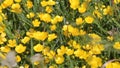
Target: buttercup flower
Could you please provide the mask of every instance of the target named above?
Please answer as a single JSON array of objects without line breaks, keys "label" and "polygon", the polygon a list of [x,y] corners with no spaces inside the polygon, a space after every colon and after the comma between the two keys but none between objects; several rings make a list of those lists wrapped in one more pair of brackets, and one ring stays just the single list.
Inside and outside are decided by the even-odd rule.
[{"label": "buttercup flower", "polygon": [[2,46],[0,49],[2,52],[9,52],[11,50],[10,47],[6,46]]},{"label": "buttercup flower", "polygon": [[76,9],[79,7],[80,1],[78,0],[69,0],[70,4],[70,7],[75,10]]},{"label": "buttercup flower", "polygon": [[0,44],[2,44],[7,41],[6,37],[5,39],[6,33],[0,33]]},{"label": "buttercup flower", "polygon": [[16,61],[19,62],[21,61],[21,58],[18,54],[16,57]]},{"label": "buttercup flower", "polygon": [[51,13],[53,11],[52,7],[48,6],[47,6],[45,10],[47,13]]},{"label": "buttercup flower", "polygon": [[114,43],[113,48],[118,49],[120,49],[120,42],[115,42],[115,45]]},{"label": "buttercup flower", "polygon": [[76,23],[77,25],[81,25],[83,23],[83,19],[80,17],[76,19]]},{"label": "buttercup flower", "polygon": [[16,2],[21,2],[21,0],[13,0]]},{"label": "buttercup flower", "polygon": [[17,44],[15,39],[11,40],[8,40],[8,44],[6,44],[10,47],[15,47]]},{"label": "buttercup flower", "polygon": [[57,39],[57,35],[55,34],[49,34],[48,37],[48,41],[51,41],[55,39],[56,37]]},{"label": "buttercup flower", "polygon": [[56,2],[52,0],[48,0],[47,4],[48,2],[48,6],[49,5],[53,6],[54,4],[55,6]]},{"label": "buttercup flower", "polygon": [[107,64],[106,67],[107,68],[119,68],[120,67],[120,63],[118,62],[111,62]]},{"label": "buttercup flower", "polygon": [[116,4],[120,3],[120,0],[113,0],[115,4]]},{"label": "buttercup flower", "polygon": [[25,37],[22,39],[21,40],[22,43],[27,44],[25,43],[29,42],[30,38],[26,36],[27,37]]},{"label": "buttercup flower", "polygon": [[28,0],[27,0],[27,4],[26,5],[28,8],[29,9],[33,7],[33,5],[32,1]]},{"label": "buttercup flower", "polygon": [[41,52],[43,50],[44,46],[40,44],[38,44],[33,47],[33,48],[35,52]]},{"label": "buttercup flower", "polygon": [[35,27],[39,27],[39,26],[41,22],[37,19],[36,19],[32,21],[33,26]]},{"label": "buttercup flower", "polygon": [[101,67],[102,63],[102,59],[99,57],[97,57],[94,55],[92,56],[86,59],[88,60],[86,60],[87,62],[91,67],[92,68],[96,68]]},{"label": "buttercup flower", "polygon": [[86,12],[87,8],[86,10],[86,7],[79,7],[78,9],[79,13],[83,13]]},{"label": "buttercup flower", "polygon": [[64,61],[64,57],[62,56],[57,55],[55,58],[55,62],[58,64],[62,64]]},{"label": "buttercup flower", "polygon": [[94,19],[93,17],[89,16],[88,15],[85,19],[86,23],[90,24],[93,23]]},{"label": "buttercup flower", "polygon": [[32,18],[36,15],[32,12],[31,11],[28,15],[27,13],[27,18]]},{"label": "buttercup flower", "polygon": [[15,3],[17,4],[12,4],[11,9],[11,11],[17,13],[21,13],[22,11],[21,7],[19,3]]},{"label": "buttercup flower", "polygon": [[111,6],[107,6],[104,10],[103,8],[103,14],[105,15],[109,15],[107,14],[112,15],[112,11],[113,13]]},{"label": "buttercup flower", "polygon": [[37,40],[39,40],[43,41],[48,37],[48,33],[46,32],[42,32],[36,31],[38,32],[34,32],[33,37],[34,38]]},{"label": "buttercup flower", "polygon": [[69,56],[73,54],[74,52],[74,50],[66,48],[66,54]]},{"label": "buttercup flower", "polygon": [[46,13],[41,13],[39,14],[40,20],[41,20],[47,23],[49,23],[51,21],[51,17],[50,14]]},{"label": "buttercup flower", "polygon": [[44,7],[48,5],[48,2],[46,1],[41,1],[42,8],[43,7]]},{"label": "buttercup flower", "polygon": [[51,31],[53,31],[57,28],[56,25],[51,25],[50,27]]},{"label": "buttercup flower", "polygon": [[22,53],[26,50],[26,46],[24,46],[21,44],[19,44],[19,45],[15,47],[15,51],[18,53]]},{"label": "buttercup flower", "polygon": [[10,6],[14,3],[13,0],[4,0],[4,1],[1,5],[3,9],[4,9]]},{"label": "buttercup flower", "polygon": [[49,59],[53,59],[55,57],[56,53],[52,50],[50,50],[47,54],[47,55]]}]

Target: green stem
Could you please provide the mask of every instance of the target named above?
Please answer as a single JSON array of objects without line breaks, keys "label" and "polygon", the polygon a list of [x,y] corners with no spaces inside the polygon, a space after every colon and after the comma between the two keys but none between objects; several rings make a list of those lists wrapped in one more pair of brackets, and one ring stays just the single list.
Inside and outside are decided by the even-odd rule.
[{"label": "green stem", "polygon": [[112,19],[116,25],[120,28],[120,24],[114,19]]},{"label": "green stem", "polygon": [[70,68],[74,68],[73,62],[70,57],[71,56],[67,56],[67,58],[70,62]]},{"label": "green stem", "polygon": [[107,33],[107,32],[103,27],[99,26],[101,25],[97,22],[94,23],[98,26],[99,29],[105,33]]},{"label": "green stem", "polygon": [[[35,55],[34,54],[33,49],[33,40],[31,38],[31,56]],[[35,68],[34,65],[35,64],[32,64],[32,68]]]}]

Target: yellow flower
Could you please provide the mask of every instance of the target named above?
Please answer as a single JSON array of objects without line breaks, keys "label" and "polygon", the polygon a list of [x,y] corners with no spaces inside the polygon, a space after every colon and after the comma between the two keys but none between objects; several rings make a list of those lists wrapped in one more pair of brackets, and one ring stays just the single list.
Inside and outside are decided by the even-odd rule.
[{"label": "yellow flower", "polygon": [[113,12],[111,7],[109,6],[108,6],[104,9],[103,10],[103,14],[106,15],[112,15],[112,11]]},{"label": "yellow flower", "polygon": [[36,19],[32,21],[33,26],[35,27],[39,27],[39,26],[41,22],[37,19]]},{"label": "yellow flower", "polygon": [[43,50],[44,46],[40,44],[38,44],[33,47],[33,48],[35,52],[41,52]]},{"label": "yellow flower", "polygon": [[14,0],[14,1],[19,3],[20,2],[23,0]]},{"label": "yellow flower", "polygon": [[114,43],[113,48],[118,49],[120,49],[120,42],[115,42],[115,45]]},{"label": "yellow flower", "polygon": [[25,43],[29,42],[30,38],[26,36],[27,37],[25,37],[22,39],[21,40],[22,43],[27,44]]},{"label": "yellow flower", "polygon": [[100,42],[101,41],[101,37],[98,35],[93,33],[88,35],[93,39],[93,42]]},{"label": "yellow flower", "polygon": [[93,54],[102,54],[100,53],[104,50],[104,46],[99,44],[100,45],[93,45],[91,50],[89,51]]},{"label": "yellow flower", "polygon": [[48,5],[52,6],[56,4],[56,2],[52,0],[48,0],[47,4],[48,2]]},{"label": "yellow flower", "polygon": [[66,48],[66,54],[69,56],[73,54],[75,52],[73,51],[75,50]]},{"label": "yellow flower", "polygon": [[75,41],[73,40],[71,45],[73,45],[71,46],[75,49],[79,49],[81,47],[80,44],[79,44]]},{"label": "yellow flower", "polygon": [[79,32],[79,35],[85,35],[86,33],[87,32],[81,29]]},{"label": "yellow flower", "polygon": [[88,4],[89,4],[88,0],[86,1],[84,1],[81,5],[81,7],[83,7],[87,8]]},{"label": "yellow flower", "polygon": [[41,62],[37,61],[33,63],[35,64],[33,65],[36,65],[41,64],[39,63]]},{"label": "yellow flower", "polygon": [[11,47],[15,47],[17,44],[15,39],[11,40],[8,40],[8,42],[7,46]]},{"label": "yellow flower", "polygon": [[56,16],[55,17],[55,18],[51,20],[52,25],[53,24],[57,24],[58,22],[62,22],[63,21],[63,17],[58,15]]},{"label": "yellow flower", "polygon": [[89,16],[88,15],[85,19],[86,23],[90,24],[93,23],[94,19],[93,17]]},{"label": "yellow flower", "polygon": [[24,66],[20,66],[19,68],[24,68]]},{"label": "yellow flower", "polygon": [[11,11],[17,13],[21,13],[22,11],[21,7],[19,3],[15,3],[17,4],[12,4],[11,9]]},{"label": "yellow flower", "polygon": [[114,39],[113,36],[108,36],[107,39],[111,41]]},{"label": "yellow flower", "polygon": [[64,61],[64,57],[62,56],[57,55],[55,58],[55,62],[58,64],[62,64]]},{"label": "yellow flower", "polygon": [[57,68],[59,67],[55,64],[50,66],[48,67],[50,68]]},{"label": "yellow flower", "polygon": [[5,24],[1,23],[0,24],[0,33],[4,33],[5,29]]},{"label": "yellow flower", "polygon": [[74,54],[75,56],[80,58],[81,59],[87,59],[88,55],[89,56],[86,51],[80,49],[76,49],[78,50],[74,51]]},{"label": "yellow flower", "polygon": [[6,46],[4,46],[0,48],[2,52],[9,52],[11,50],[10,47]]},{"label": "yellow flower", "polygon": [[33,6],[33,5],[32,1],[28,0],[27,0],[27,4],[26,5],[28,9],[32,8]]},{"label": "yellow flower", "polygon": [[54,25],[58,23],[58,21],[54,18],[55,19],[51,19],[51,24],[55,24]]},{"label": "yellow flower", "polygon": [[51,6],[47,6],[45,10],[47,13],[51,13],[53,10]]},{"label": "yellow flower", "polygon": [[16,61],[19,62],[21,61],[21,58],[18,54],[16,57]]},{"label": "yellow flower", "polygon": [[93,47],[91,45],[87,44],[88,45],[84,45],[83,48],[83,49],[88,50],[89,50]]},{"label": "yellow flower", "polygon": [[46,13],[41,13],[40,15],[39,13],[40,20],[41,20],[47,23],[51,21],[51,17],[50,14]]},{"label": "yellow flower", "polygon": [[93,15],[96,16],[101,19],[102,18],[102,14],[97,10],[94,10]]},{"label": "yellow flower", "polygon": [[43,55],[48,55],[46,54],[50,51],[50,47],[46,46],[42,51]]},{"label": "yellow flower", "polygon": [[83,23],[83,19],[80,17],[76,19],[76,24],[79,25]]},{"label": "yellow flower", "polygon": [[10,6],[14,3],[13,0],[4,0],[4,1],[1,5],[3,9],[4,9]]},{"label": "yellow flower", "polygon": [[53,59],[54,58],[56,53],[52,50],[50,50],[47,54],[47,55],[49,59]]},{"label": "yellow flower", "polygon": [[41,1],[42,8],[43,7],[44,7],[48,5],[48,2],[46,1]]},{"label": "yellow flower", "polygon": [[49,57],[45,57],[47,56],[43,57],[45,58],[45,62],[46,64],[50,62],[50,61]]},{"label": "yellow flower", "polygon": [[43,41],[48,37],[48,33],[46,32],[42,32],[36,31],[38,32],[34,32],[33,37],[34,38],[37,40],[39,40]]},{"label": "yellow flower", "polygon": [[86,68],[85,64],[84,66],[83,64],[82,68]]},{"label": "yellow flower", "polygon": [[92,67],[90,68],[97,68],[101,67],[102,63],[102,59],[98,57],[97,58],[94,54],[92,57],[91,55],[88,59],[87,57],[87,61],[86,59],[87,63]]},{"label": "yellow flower", "polygon": [[68,33],[69,31],[72,35],[73,36],[78,36],[79,34],[79,29],[77,28],[71,27],[73,26],[68,26]]},{"label": "yellow flower", "polygon": [[84,1],[90,2],[93,0],[86,0]]},{"label": "yellow flower", "polygon": [[24,46],[21,44],[19,44],[19,45],[15,47],[15,51],[18,53],[22,53],[26,50],[26,46]]},{"label": "yellow flower", "polygon": [[79,13],[85,13],[86,11],[86,7],[79,7],[78,9]]},{"label": "yellow flower", "polygon": [[4,21],[3,20],[2,16],[0,14],[0,22]]},{"label": "yellow flower", "polygon": [[55,39],[56,37],[57,39],[57,35],[53,33],[54,34],[49,34],[48,37],[48,41],[51,41]]},{"label": "yellow flower", "polygon": [[56,25],[51,25],[50,27],[51,31],[57,30],[55,29],[57,28]]},{"label": "yellow flower", "polygon": [[116,4],[120,3],[120,0],[114,0],[115,5]]},{"label": "yellow flower", "polygon": [[8,40],[5,38],[6,34],[4,33],[0,33],[0,44],[2,44]]},{"label": "yellow flower", "polygon": [[28,15],[27,13],[27,18],[32,18],[36,15],[32,12],[31,11]]},{"label": "yellow flower", "polygon": [[107,64],[106,67],[107,68],[119,68],[120,67],[120,63],[118,62],[111,62]]},{"label": "yellow flower", "polygon": [[30,37],[31,38],[35,37],[34,36],[35,31],[36,32],[34,29],[30,28],[28,32],[26,32],[26,35]]},{"label": "yellow flower", "polygon": [[29,66],[30,65],[26,64],[25,63],[24,68],[29,68]]},{"label": "yellow flower", "polygon": [[61,49],[57,49],[57,54],[61,56],[63,56],[66,52],[66,48],[63,44],[60,48]]},{"label": "yellow flower", "polygon": [[75,10],[76,9],[79,7],[80,1],[78,0],[69,0],[70,4],[70,7]]},{"label": "yellow flower", "polygon": [[64,25],[62,29],[64,31],[68,31],[68,26],[70,25]]},{"label": "yellow flower", "polygon": [[0,53],[0,58],[5,59],[6,59],[6,56],[2,53]]}]

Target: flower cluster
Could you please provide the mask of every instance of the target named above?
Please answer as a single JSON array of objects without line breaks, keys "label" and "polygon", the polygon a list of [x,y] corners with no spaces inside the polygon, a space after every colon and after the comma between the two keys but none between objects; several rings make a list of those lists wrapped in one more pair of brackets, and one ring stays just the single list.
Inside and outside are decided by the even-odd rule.
[{"label": "flower cluster", "polygon": [[[15,67],[20,68],[40,68],[38,67],[45,68],[99,68],[104,66],[105,62],[106,62],[112,59],[120,59],[119,53],[120,49],[120,31],[119,33],[120,25],[119,21],[120,15],[119,10],[120,4],[120,0],[87,0],[0,0],[0,67],[11,68]],[[109,63],[104,67],[109,68],[118,68],[120,67],[120,63],[117,61]]]}]

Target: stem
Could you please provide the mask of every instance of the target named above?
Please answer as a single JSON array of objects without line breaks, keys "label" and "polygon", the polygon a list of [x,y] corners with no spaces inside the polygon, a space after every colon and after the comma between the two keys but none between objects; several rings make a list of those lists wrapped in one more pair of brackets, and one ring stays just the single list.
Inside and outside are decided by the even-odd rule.
[{"label": "stem", "polygon": [[114,19],[113,18],[114,23],[120,28],[120,24]]},{"label": "stem", "polygon": [[70,57],[71,56],[67,56],[67,58],[70,62],[70,68],[74,68],[73,62],[72,61]]},{"label": "stem", "polygon": [[[34,54],[33,49],[33,40],[31,38],[31,56],[35,55]],[[32,64],[32,68],[35,68],[33,62]]]}]

